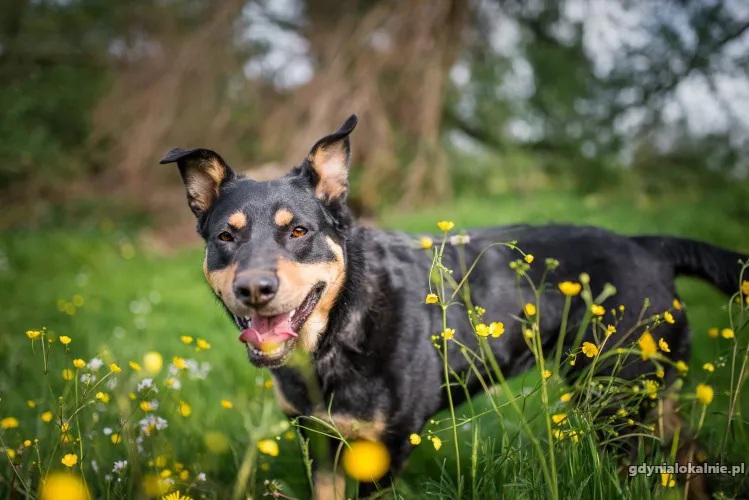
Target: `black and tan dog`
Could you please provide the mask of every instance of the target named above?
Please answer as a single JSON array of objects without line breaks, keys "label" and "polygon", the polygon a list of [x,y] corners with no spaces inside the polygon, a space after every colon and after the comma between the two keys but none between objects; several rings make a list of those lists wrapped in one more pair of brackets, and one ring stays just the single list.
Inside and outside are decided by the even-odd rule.
[{"label": "black and tan dog", "polygon": [[[189,205],[196,217],[198,232],[206,242],[204,268],[206,279],[238,327],[252,365],[270,368],[283,411],[290,416],[328,414],[328,402],[336,425],[350,438],[381,440],[390,451],[392,476],[400,470],[411,450],[409,434],[418,433],[429,418],[447,404],[440,353],[433,347],[431,337],[443,329],[440,308],[424,304],[431,261],[408,234],[356,226],[346,204],[350,155],[349,135],[358,123],[353,115],[336,132],[318,140],[302,163],[281,179],[260,183],[235,173],[217,153],[207,149],[173,149],[160,162],[177,162],[186,188]],[[517,246],[541,259],[556,258],[560,265],[547,276],[548,287],[541,300],[540,338],[549,350],[556,344],[565,299],[555,285],[588,272],[594,297],[610,282],[619,291],[604,307],[625,306],[619,329],[625,331],[638,323],[645,296],[649,299],[648,315],[669,310],[677,295],[673,279],[678,275],[698,275],[729,295],[738,289],[739,260],[747,257],[704,243],[672,237],[651,236],[629,237],[590,227],[521,225],[469,231],[470,242],[463,247],[469,264],[491,243],[517,240]],[[515,272],[507,265],[520,255],[506,246],[495,246],[482,255],[471,277],[471,301],[486,308],[485,321],[503,321],[507,332],[490,343],[501,369],[508,377],[528,368],[535,361],[513,316],[522,316],[523,303],[519,299]],[[675,323],[659,325],[652,334],[669,342],[674,360],[689,360],[690,332],[683,311],[675,310]],[[300,375],[285,364],[297,345],[309,352],[325,403],[312,405]],[[478,343],[464,310],[449,308],[448,322],[461,342],[473,347]],[[340,490],[341,480],[317,475],[318,497],[332,497],[332,490]],[[570,324],[579,323],[588,308],[578,296],[571,303]],[[457,248],[447,245],[444,261],[460,281]],[[465,358],[453,349],[447,360],[458,374],[469,370]],[[620,376],[635,378],[647,367],[632,363]],[[543,265],[531,266],[530,276],[538,282]],[[533,299],[530,288],[522,288],[523,301]],[[480,389],[477,379],[468,377],[474,391]],[[453,399],[460,401],[460,394],[453,390]]]}]

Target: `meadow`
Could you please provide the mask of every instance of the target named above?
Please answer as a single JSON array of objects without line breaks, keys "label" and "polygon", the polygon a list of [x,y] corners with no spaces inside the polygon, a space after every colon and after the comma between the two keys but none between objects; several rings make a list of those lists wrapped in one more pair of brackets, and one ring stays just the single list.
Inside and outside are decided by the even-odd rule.
[{"label": "meadow", "polygon": [[[0,293],[4,307],[0,332],[0,498],[65,498],[50,494],[55,483],[67,491],[80,487],[83,477],[92,498],[260,498],[309,498],[309,480],[300,437],[276,406],[269,375],[249,365],[234,328],[204,283],[200,242],[167,254],[140,240],[139,231],[149,223],[92,208],[73,222],[68,219],[36,229],[7,232],[0,236]],[[590,421],[585,410],[569,406],[562,396],[570,390],[553,373],[548,381],[536,368],[461,406],[433,417],[390,496],[398,498],[493,498],[515,496],[522,498],[680,498],[684,487],[663,476],[627,478],[619,475],[619,464],[596,447],[593,431],[606,423]],[[456,229],[519,222],[568,222],[603,226],[625,234],[662,233],[693,237],[748,253],[749,239],[746,223],[721,198],[642,203],[623,196],[581,197],[574,193],[544,191],[491,198],[459,199],[451,205],[411,212],[383,211],[377,216],[379,226],[438,234],[436,220],[453,220]],[[747,343],[742,321],[731,325],[727,298],[696,279],[681,279],[677,285],[692,326],[693,351],[679,401],[681,409],[709,456],[728,464],[744,461],[749,440],[743,416],[749,408],[749,397],[742,391],[731,413],[728,405],[748,374],[739,374]],[[727,498],[740,497],[749,492],[749,473],[736,477],[716,477],[718,491]],[[546,423],[560,414],[581,432],[555,431],[550,439]],[[713,388],[715,397],[707,398],[697,390],[698,383]],[[48,477],[47,493],[40,491],[41,477]],[[728,414],[735,420],[726,437]],[[719,334],[733,326],[735,337]],[[543,471],[553,462],[554,478]]]}]

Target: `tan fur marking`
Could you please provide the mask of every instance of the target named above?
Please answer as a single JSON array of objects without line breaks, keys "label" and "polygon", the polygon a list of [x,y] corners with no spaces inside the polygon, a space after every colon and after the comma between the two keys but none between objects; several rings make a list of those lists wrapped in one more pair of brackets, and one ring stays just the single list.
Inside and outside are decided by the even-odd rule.
[{"label": "tan fur marking", "polygon": [[244,228],[247,224],[247,218],[245,214],[241,211],[237,211],[230,216],[227,221],[229,225],[236,229],[240,229]]},{"label": "tan fur marking", "polygon": [[333,424],[343,437],[348,440],[355,440],[360,439],[372,441],[380,441],[387,427],[385,419],[381,414],[377,413],[372,421],[365,421],[354,417],[348,414],[332,414],[332,419],[327,413],[315,412],[315,416],[326,422]]},{"label": "tan fur marking", "polygon": [[204,262],[203,269],[207,281],[211,287],[222,299],[226,304],[230,306],[233,299],[232,286],[237,265],[235,263],[225,268],[217,270],[211,271],[208,270],[207,259],[207,253]]},{"label": "tan fur marking", "polygon": [[281,410],[286,416],[291,417],[299,415],[300,413],[288,400],[283,392],[280,387],[279,383],[275,376],[271,375],[273,382],[273,387],[277,402]]},{"label": "tan fur marking", "polygon": [[343,255],[343,249],[329,237],[326,237],[327,243],[337,258],[333,261],[310,264],[304,264],[282,259],[278,260],[278,274],[280,286],[276,296],[281,303],[301,304],[314,285],[320,282],[326,283],[326,287],[317,305],[302,328],[300,334],[300,339],[305,349],[309,352],[315,351],[321,332],[327,327],[329,313],[335,303],[343,284],[345,277]]},{"label": "tan fur marking", "polygon": [[341,473],[334,475],[330,472],[318,471],[315,476],[315,498],[318,500],[345,500],[345,479]]},{"label": "tan fur marking", "polygon": [[199,162],[194,162],[188,166],[186,177],[186,188],[189,196],[195,203],[199,209],[204,211],[208,209],[219,192],[219,187],[224,178],[224,168],[218,160],[214,159],[210,159]]},{"label": "tan fur marking", "polygon": [[276,212],[274,217],[274,221],[277,226],[285,226],[291,223],[294,217],[292,212],[285,208],[281,208]]},{"label": "tan fur marking", "polygon": [[318,197],[332,199],[341,197],[346,191],[348,187],[348,174],[346,164],[346,153],[342,145],[334,145],[328,148],[321,147],[311,156],[310,160],[320,179],[319,183],[316,187],[316,193]]}]

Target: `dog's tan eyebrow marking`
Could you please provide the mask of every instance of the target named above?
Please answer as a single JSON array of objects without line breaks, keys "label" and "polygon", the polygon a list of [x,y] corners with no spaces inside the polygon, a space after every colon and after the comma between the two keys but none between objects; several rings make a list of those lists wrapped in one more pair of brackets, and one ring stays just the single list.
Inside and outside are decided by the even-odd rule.
[{"label": "dog's tan eyebrow marking", "polygon": [[247,224],[247,218],[245,214],[241,211],[237,211],[230,216],[227,221],[229,225],[236,229],[240,229],[244,228]]},{"label": "dog's tan eyebrow marking", "polygon": [[282,208],[275,212],[274,221],[277,226],[284,226],[290,224],[294,216],[292,212],[285,208]]}]

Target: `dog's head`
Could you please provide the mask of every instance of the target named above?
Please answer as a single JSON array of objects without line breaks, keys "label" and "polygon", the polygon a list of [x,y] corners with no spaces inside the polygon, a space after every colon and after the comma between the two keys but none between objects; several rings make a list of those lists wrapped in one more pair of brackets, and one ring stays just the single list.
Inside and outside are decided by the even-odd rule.
[{"label": "dog's head", "polygon": [[319,140],[299,166],[279,180],[257,182],[235,173],[216,152],[206,149],[175,149],[167,153],[160,163],[177,163],[186,188],[189,206],[198,220],[198,231],[205,241],[204,273],[209,284],[241,330],[240,340],[246,344],[250,362],[259,367],[278,367],[285,363],[298,342],[308,351],[314,351],[328,324],[329,314],[345,282],[345,233],[352,220],[346,205],[350,151],[349,135],[358,123],[354,114],[335,132]]}]

